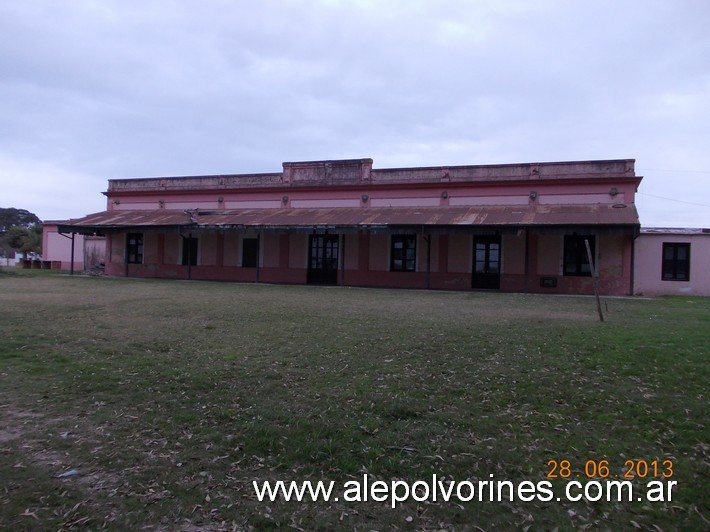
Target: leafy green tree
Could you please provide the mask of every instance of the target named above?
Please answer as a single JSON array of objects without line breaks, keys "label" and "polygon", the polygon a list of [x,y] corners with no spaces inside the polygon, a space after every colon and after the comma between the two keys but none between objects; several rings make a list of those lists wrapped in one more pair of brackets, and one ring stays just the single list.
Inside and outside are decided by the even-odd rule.
[{"label": "leafy green tree", "polygon": [[28,228],[20,226],[13,226],[6,234],[7,242],[12,249],[22,252],[25,259],[28,252],[41,253],[42,241],[42,228],[41,224],[34,224]]},{"label": "leafy green tree", "polygon": [[41,253],[42,235],[42,228],[40,219],[33,213],[24,209],[10,208],[0,208],[0,255],[5,256],[11,256],[15,250],[22,252],[25,256],[29,252]]},{"label": "leafy green tree", "polygon": [[29,227],[42,221],[34,214],[24,209],[10,208],[0,208],[0,235],[5,234],[11,227],[18,226]]}]

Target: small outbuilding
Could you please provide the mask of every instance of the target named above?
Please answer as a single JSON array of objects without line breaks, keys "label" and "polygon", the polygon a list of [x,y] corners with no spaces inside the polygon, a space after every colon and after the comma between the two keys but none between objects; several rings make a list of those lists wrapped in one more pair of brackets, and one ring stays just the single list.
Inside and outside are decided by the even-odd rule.
[{"label": "small outbuilding", "polygon": [[106,238],[102,236],[70,232],[66,233],[59,232],[57,224],[65,222],[49,221],[43,223],[43,262],[53,269],[74,270],[79,271],[103,268],[105,262],[106,246]]},{"label": "small outbuilding", "polygon": [[636,240],[634,258],[635,262],[634,291],[635,295],[687,295],[710,296],[710,229],[704,228],[642,228],[639,236]]}]

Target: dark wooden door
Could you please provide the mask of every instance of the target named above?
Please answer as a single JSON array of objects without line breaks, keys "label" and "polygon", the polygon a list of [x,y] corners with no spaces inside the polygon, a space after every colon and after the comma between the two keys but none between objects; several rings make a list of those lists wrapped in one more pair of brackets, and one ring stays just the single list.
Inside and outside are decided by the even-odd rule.
[{"label": "dark wooden door", "polygon": [[499,236],[474,236],[473,276],[472,287],[480,289],[500,289],[500,283],[501,240]]},{"label": "dark wooden door", "polygon": [[339,239],[338,235],[311,235],[309,242],[308,283],[323,284],[335,284],[337,281],[337,276],[339,260]]}]

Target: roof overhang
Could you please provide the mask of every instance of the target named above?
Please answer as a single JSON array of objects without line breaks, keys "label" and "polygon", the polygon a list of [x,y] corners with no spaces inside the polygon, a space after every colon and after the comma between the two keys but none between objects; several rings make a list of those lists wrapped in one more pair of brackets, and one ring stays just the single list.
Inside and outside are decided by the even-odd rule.
[{"label": "roof overhang", "polygon": [[529,228],[543,232],[556,229],[588,230],[638,233],[640,227],[637,210],[633,204],[584,204],[580,205],[460,206],[422,207],[304,208],[252,209],[208,211],[199,209],[183,210],[115,210],[99,212],[79,219],[57,222],[58,231],[63,233],[102,234],[131,231],[165,231],[196,232],[218,230],[244,231],[249,230],[308,232],[319,230],[353,231],[362,230],[391,232],[399,230],[437,232],[507,231]]}]

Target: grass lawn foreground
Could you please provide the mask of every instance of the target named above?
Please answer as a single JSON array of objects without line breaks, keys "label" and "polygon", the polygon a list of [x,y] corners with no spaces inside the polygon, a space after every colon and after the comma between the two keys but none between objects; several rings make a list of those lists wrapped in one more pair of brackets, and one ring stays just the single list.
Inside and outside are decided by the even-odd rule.
[{"label": "grass lawn foreground", "polygon": [[[304,530],[493,529],[544,530],[558,529],[703,530],[710,528],[710,439],[708,429],[710,298],[603,299],[606,321],[599,323],[593,298],[477,292],[416,291],[101,278],[3,270],[0,281],[0,528],[10,530],[105,529],[162,530],[259,530],[278,526]],[[611,479],[624,474],[627,462],[672,463],[674,488],[671,501],[508,501],[405,501],[392,508],[389,501],[258,502],[252,483],[256,480],[336,481],[336,488],[352,479],[428,481],[434,476],[449,481],[508,480],[517,483],[546,481],[554,460],[570,462],[569,479],[586,480],[585,465],[608,464]],[[654,475],[637,471],[633,486],[644,486]],[[567,480],[550,479],[557,496]]]}]

